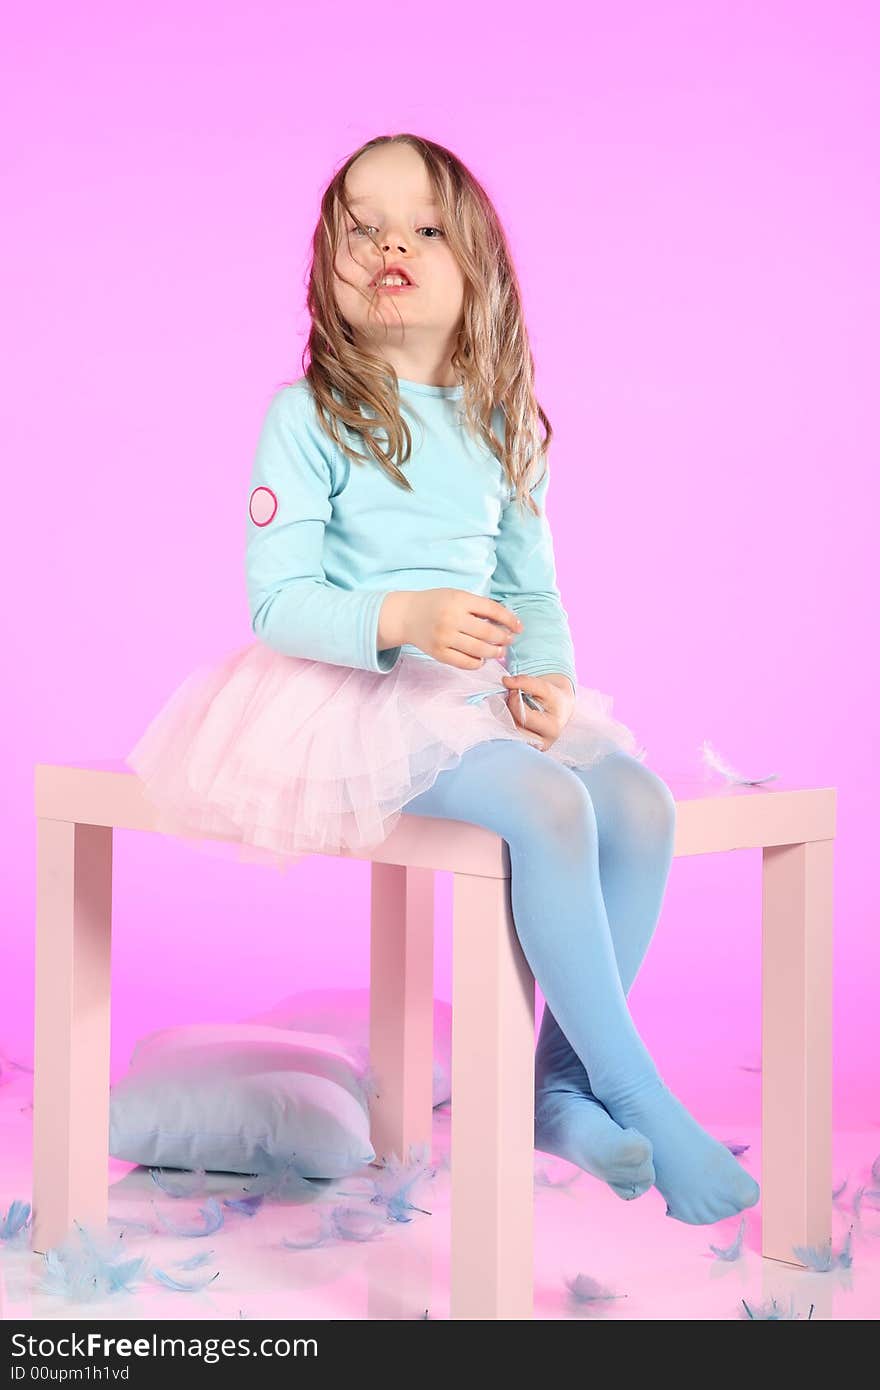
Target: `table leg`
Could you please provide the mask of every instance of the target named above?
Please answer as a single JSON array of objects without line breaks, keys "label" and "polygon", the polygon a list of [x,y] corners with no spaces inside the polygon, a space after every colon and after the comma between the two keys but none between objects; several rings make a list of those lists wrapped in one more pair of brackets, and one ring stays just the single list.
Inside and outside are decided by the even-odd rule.
[{"label": "table leg", "polygon": [[534,1187],[534,1060],[535,982],[516,933],[510,905],[509,880],[454,874],[451,1162],[451,1318],[489,1321],[533,1318]]},{"label": "table leg", "polygon": [[37,818],[36,864],[35,1034],[33,1130],[33,1205],[32,1248],[40,1253],[62,1242],[75,1220],[86,1226],[106,1225],[108,1207],[112,859],[112,828]]},{"label": "table leg", "polygon": [[832,1019],[833,839],[763,849],[762,1239],[763,1256],[800,1266],[792,1246],[820,1246],[831,1237],[832,1189]]},{"label": "table leg", "polygon": [[370,1057],[380,1093],[371,1103],[371,1141],[379,1160],[393,1153],[406,1162],[411,1147],[432,1149],[434,1025],[433,980],[434,872],[430,870],[373,862],[371,872]]}]

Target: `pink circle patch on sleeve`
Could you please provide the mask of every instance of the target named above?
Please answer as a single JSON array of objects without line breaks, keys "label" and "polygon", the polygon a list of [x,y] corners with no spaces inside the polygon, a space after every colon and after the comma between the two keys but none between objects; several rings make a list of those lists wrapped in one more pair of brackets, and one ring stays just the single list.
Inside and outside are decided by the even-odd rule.
[{"label": "pink circle patch on sleeve", "polygon": [[257,526],[264,526],[270,522],[276,514],[278,505],[276,496],[272,490],[264,486],[258,486],[252,492],[249,502],[249,513],[252,520]]}]

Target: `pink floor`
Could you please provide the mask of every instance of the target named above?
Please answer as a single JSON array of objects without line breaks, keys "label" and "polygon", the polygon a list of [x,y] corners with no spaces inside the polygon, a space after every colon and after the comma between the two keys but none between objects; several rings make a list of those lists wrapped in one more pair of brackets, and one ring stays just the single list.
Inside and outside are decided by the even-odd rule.
[{"label": "pink floor", "polygon": [[[252,1217],[224,1208],[224,1225],[210,1237],[169,1237],[155,1214],[160,1211],[179,1226],[196,1228],[206,1197],[231,1198],[245,1196],[248,1178],[209,1174],[201,1195],[176,1199],[159,1190],[147,1170],[110,1159],[110,1234],[125,1229],[111,1218],[150,1223],[156,1235],[130,1227],[123,1238],[128,1256],[146,1255],[148,1261],[133,1291],[86,1303],[40,1291],[46,1262],[19,1240],[0,1243],[0,1318],[13,1319],[143,1318],[157,1320],[267,1318],[420,1319],[449,1317],[449,1105],[434,1111],[433,1176],[420,1179],[410,1199],[431,1215],[413,1211],[409,1223],[387,1221],[372,1241],[332,1241],[310,1250],[288,1250],[282,1238],[305,1241],[318,1230],[320,1212],[342,1203],[372,1214],[384,1211],[368,1204],[370,1167],[360,1177],[326,1184],[318,1200],[267,1202]],[[864,1132],[840,1131],[834,1135],[834,1188],[847,1184],[834,1204],[833,1251],[838,1252],[851,1228],[852,1267],[819,1273],[764,1260],[758,1255],[760,1206],[748,1212],[741,1256],[730,1263],[717,1258],[708,1246],[729,1247],[736,1239],[740,1217],[709,1227],[692,1227],[666,1218],[664,1200],[655,1189],[627,1204],[594,1178],[564,1162],[536,1152],[535,1314],[536,1318],[703,1319],[748,1318],[742,1300],[756,1313],[774,1297],[790,1316],[842,1319],[873,1319],[880,1315],[880,1197],[863,1198],[854,1214],[852,1200],[859,1187],[875,1189],[870,1167],[880,1153],[880,1125]],[[9,1072],[0,1090],[0,1221],[15,1198],[31,1201],[31,1076]],[[760,1132],[739,1127],[729,1134],[713,1125],[716,1138],[751,1145],[740,1159],[760,1182]],[[196,1294],[166,1290],[151,1277],[156,1266],[191,1282],[219,1271],[219,1277]],[[580,1275],[614,1297],[582,1302],[574,1300],[567,1285]],[[171,1271],[172,1262],[210,1250],[212,1259],[194,1272]],[[168,1184],[186,1177],[168,1173]]]}]

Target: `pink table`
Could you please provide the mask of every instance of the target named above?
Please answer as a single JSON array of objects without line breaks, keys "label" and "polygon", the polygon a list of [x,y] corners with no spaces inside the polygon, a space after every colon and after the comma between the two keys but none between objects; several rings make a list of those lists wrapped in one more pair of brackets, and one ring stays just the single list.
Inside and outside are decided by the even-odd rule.
[{"label": "pink table", "polygon": [[[371,1063],[383,1086],[372,1110],[372,1142],[379,1157],[432,1141],[433,875],[438,870],[454,874],[453,936],[451,1310],[455,1319],[529,1319],[533,1314],[534,1035],[536,986],[517,939],[510,910],[508,849],[505,840],[482,827],[407,814],[377,851],[355,857],[371,860]],[[676,801],[676,856],[759,847],[763,849],[762,1255],[796,1265],[793,1245],[821,1245],[831,1235],[832,893],[836,790],[769,785],[763,788],[725,787],[667,776]],[[155,814],[137,777],[120,761],[35,765],[37,864],[33,1248],[41,1252],[62,1241],[74,1221],[104,1225],[108,1210],[112,851],[114,828],[155,831]]]}]

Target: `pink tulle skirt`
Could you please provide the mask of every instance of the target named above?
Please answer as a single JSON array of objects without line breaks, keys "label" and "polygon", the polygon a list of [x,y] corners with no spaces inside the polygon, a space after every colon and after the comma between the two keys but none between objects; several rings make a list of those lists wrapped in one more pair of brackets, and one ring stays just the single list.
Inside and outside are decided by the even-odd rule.
[{"label": "pink tulle skirt", "polygon": [[[406,803],[433,784],[439,773],[456,765],[468,749],[486,740],[505,738],[540,746],[541,738],[517,726],[507,706],[506,667],[495,658],[470,671],[404,653],[390,672],[382,673],[282,655],[258,640],[233,652],[216,665],[196,668],[173,693],[124,760],[143,782],[145,794],[155,809],[158,832],[204,843],[199,847],[218,858],[216,843],[232,841],[235,859],[266,863],[282,869],[309,853],[366,852],[388,837]],[[611,716],[612,697],[578,685],[574,712],[561,735],[542,755],[570,766],[588,767],[608,753],[621,748],[643,761],[646,753],[629,729]]]}]

